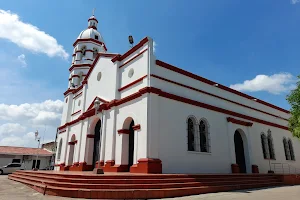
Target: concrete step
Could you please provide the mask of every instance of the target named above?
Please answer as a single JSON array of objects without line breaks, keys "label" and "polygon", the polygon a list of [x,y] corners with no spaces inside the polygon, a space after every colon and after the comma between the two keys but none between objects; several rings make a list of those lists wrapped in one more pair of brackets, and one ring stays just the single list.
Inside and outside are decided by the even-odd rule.
[{"label": "concrete step", "polygon": [[140,199],[163,198],[176,197],[189,195],[193,195],[214,192],[228,191],[241,189],[245,189],[265,187],[274,186],[279,186],[283,184],[280,182],[271,182],[247,183],[235,185],[228,185],[208,186],[190,187],[174,188],[152,189],[90,189],[78,188],[62,187],[50,186],[32,181],[26,180],[9,175],[9,179],[17,181],[25,184],[31,187],[37,191],[43,193],[50,195],[61,196],[75,198],[88,198],[95,199],[99,198],[110,199]]}]

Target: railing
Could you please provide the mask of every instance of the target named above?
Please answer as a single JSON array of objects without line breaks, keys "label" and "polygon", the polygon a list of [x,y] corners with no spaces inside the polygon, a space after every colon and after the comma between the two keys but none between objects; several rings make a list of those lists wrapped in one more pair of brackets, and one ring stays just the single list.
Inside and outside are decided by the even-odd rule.
[{"label": "railing", "polygon": [[282,174],[300,174],[300,169],[298,168],[296,168],[286,163],[271,163],[270,166],[271,170],[275,172],[273,173]]}]

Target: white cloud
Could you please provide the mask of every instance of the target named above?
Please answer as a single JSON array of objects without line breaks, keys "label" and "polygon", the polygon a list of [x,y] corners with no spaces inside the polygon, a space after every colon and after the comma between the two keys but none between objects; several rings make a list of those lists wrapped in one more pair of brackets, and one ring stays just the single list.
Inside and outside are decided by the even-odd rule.
[{"label": "white cloud", "polygon": [[10,11],[0,10],[0,38],[6,39],[16,44],[21,47],[29,50],[36,53],[44,53],[50,57],[58,56],[67,59],[69,55],[64,49],[63,46],[58,44],[55,38],[51,36],[43,31],[39,30],[38,27],[32,25],[28,23],[21,21],[18,15]]},{"label": "white cloud", "polygon": [[26,103],[18,105],[14,105],[0,104],[0,120],[13,121],[27,121],[31,123],[33,123],[37,125],[45,125],[43,124],[53,125],[57,124],[61,117],[61,114],[63,106],[63,102],[59,100],[54,101],[50,100],[47,100],[41,103],[36,103],[30,104]]},{"label": "white cloud", "polygon": [[278,74],[274,74],[270,76],[264,75],[257,75],[254,79],[250,80],[247,80],[242,83],[234,84],[235,85],[230,85],[230,88],[240,91],[256,92],[261,91],[266,91],[273,94],[279,94],[287,92],[295,88],[296,78],[289,73],[280,73]]},{"label": "white cloud", "polygon": [[17,146],[32,147],[36,147],[37,144],[35,140],[35,136],[33,132],[30,132],[22,136],[18,136],[12,135],[1,139],[0,142],[0,146]]},{"label": "white cloud", "polygon": [[13,135],[23,134],[26,130],[26,127],[21,125],[22,124],[16,123],[7,123],[0,125],[0,136],[10,135],[14,134]]},{"label": "white cloud", "polygon": [[300,3],[300,0],[291,0],[291,4],[295,4]]},{"label": "white cloud", "polygon": [[22,67],[27,67],[27,64],[25,59],[25,55],[23,54],[22,54],[18,56],[17,59],[22,65]]},{"label": "white cloud", "polygon": [[0,104],[0,145],[13,146],[19,146],[36,147],[37,143],[34,139],[34,131],[37,130],[39,131],[41,138],[41,142],[53,141],[55,140],[56,130],[60,123],[62,110],[63,106],[63,102],[59,100],[54,101],[52,100],[47,100],[40,103],[33,103],[31,104],[27,103],[16,105]]}]

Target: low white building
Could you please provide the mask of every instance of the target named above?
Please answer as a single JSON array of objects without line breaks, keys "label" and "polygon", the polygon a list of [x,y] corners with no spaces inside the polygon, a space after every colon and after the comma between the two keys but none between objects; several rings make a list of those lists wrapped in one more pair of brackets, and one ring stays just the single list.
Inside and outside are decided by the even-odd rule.
[{"label": "low white building", "polygon": [[10,163],[22,163],[24,168],[28,170],[36,167],[39,169],[44,169],[50,166],[53,153],[44,149],[38,148],[17,147],[7,146],[0,146],[0,166],[4,166]]},{"label": "low white building", "polygon": [[[88,28],[81,32],[73,45],[74,49],[72,63],[69,69],[70,73],[68,87],[64,95],[64,103],[61,125],[58,129],[57,140],[56,170],[91,170],[96,167],[98,159],[105,172],[116,172],[127,171],[141,173],[226,173],[237,172],[250,173],[255,172],[266,173],[280,165],[290,169],[300,168],[300,145],[299,140],[293,137],[287,126],[290,115],[289,111],[276,106],[166,63],[157,59],[153,53],[153,40],[147,36],[123,55],[109,53],[101,35],[97,30],[98,20],[93,16],[88,19]],[[99,108],[95,109],[98,101],[102,102]]]}]

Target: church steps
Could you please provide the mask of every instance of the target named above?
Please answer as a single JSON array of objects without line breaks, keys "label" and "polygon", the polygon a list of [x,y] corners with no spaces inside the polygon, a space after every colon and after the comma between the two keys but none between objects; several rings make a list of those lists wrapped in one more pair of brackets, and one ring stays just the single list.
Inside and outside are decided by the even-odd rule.
[{"label": "church steps", "polygon": [[[45,185],[49,185],[57,187],[79,188],[90,189],[149,189],[172,188],[193,187],[206,186],[229,185],[234,185],[241,184],[245,183],[245,180],[241,180],[237,181],[232,180],[213,182],[202,182],[200,181],[196,182],[168,183],[150,183],[152,184],[140,183],[141,184],[136,183],[110,184],[111,183],[101,184],[82,183],[80,184],[68,182],[63,182],[51,181],[43,179],[37,179],[32,177],[28,177],[20,175],[15,175],[13,174],[9,176],[15,178],[16,178],[28,181],[45,184]],[[247,182],[248,184],[263,183],[275,182],[279,180],[276,177],[274,178],[255,180],[248,180]]]},{"label": "church steps", "polygon": [[248,176],[246,177],[242,175],[241,177],[234,176],[229,178],[228,176],[224,177],[220,176],[219,178],[210,178],[206,176],[204,177],[206,178],[175,178],[153,179],[144,179],[136,177],[135,179],[122,179],[123,177],[119,179],[107,179],[105,174],[105,177],[95,176],[99,179],[90,179],[84,178],[86,179],[78,178],[65,178],[57,176],[52,176],[48,175],[48,176],[31,173],[27,173],[17,172],[12,175],[14,176],[18,176],[35,178],[37,179],[50,180],[60,182],[77,183],[100,184],[144,184],[167,183],[173,183],[196,182],[214,182],[229,181],[227,180],[234,181],[248,181],[252,180],[254,181],[263,180],[267,180],[269,181],[278,179],[276,178],[278,177],[268,175],[266,176],[260,175],[262,176]]},{"label": "church steps", "polygon": [[246,189],[262,187],[273,186],[279,186],[283,184],[280,182],[259,183],[247,184],[228,185],[214,186],[188,187],[180,188],[153,189],[91,189],[59,187],[49,186],[45,187],[45,185],[26,180],[23,180],[15,177],[9,176],[10,179],[23,183],[31,187],[37,191],[43,193],[50,195],[69,197],[78,198],[90,198],[97,199],[95,198],[114,199],[142,199],[159,198],[176,197],[190,195],[201,194],[205,193],[227,191],[241,189]]}]

